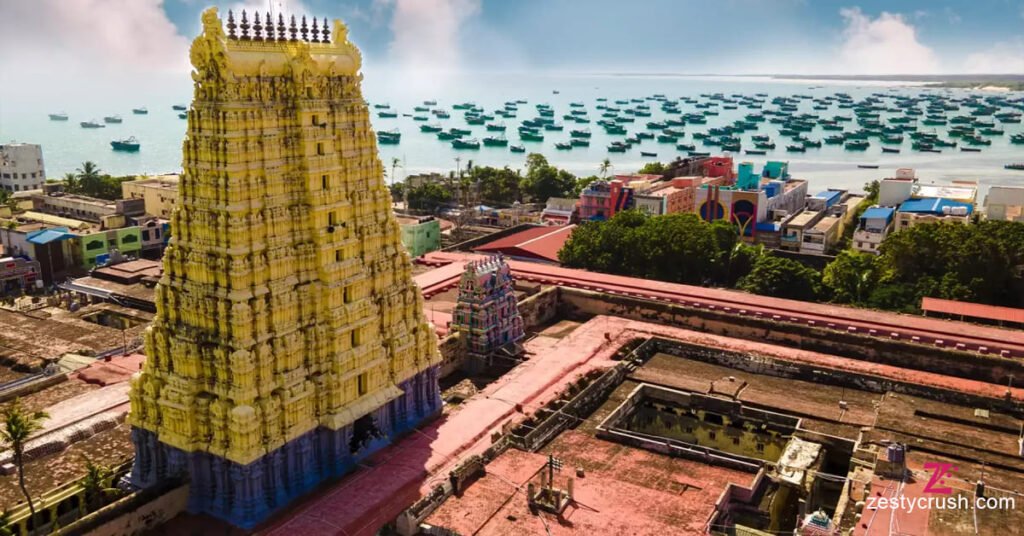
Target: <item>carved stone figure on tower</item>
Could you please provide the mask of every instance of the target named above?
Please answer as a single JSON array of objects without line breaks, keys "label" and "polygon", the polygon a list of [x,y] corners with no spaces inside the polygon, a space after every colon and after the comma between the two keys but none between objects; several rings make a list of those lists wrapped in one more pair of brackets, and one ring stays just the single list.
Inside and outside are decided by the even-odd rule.
[{"label": "carved stone figure on tower", "polygon": [[[249,528],[322,482],[346,472],[375,449],[437,414],[441,406],[437,382],[439,356],[433,328],[427,323],[395,219],[387,203],[381,165],[360,84],[361,57],[340,21],[334,21],[330,41],[324,21],[321,40],[286,39],[281,16],[275,40],[270,17],[262,17],[263,39],[224,31],[215,8],[203,12],[202,32],[190,49],[195,87],[183,150],[183,171],[162,278],[156,294],[157,314],[145,337],[148,360],[132,381],[130,423],[137,454],[130,481],[138,487],[151,487],[163,478],[182,476],[190,482],[189,508]],[[376,433],[352,442],[356,430]]]}]

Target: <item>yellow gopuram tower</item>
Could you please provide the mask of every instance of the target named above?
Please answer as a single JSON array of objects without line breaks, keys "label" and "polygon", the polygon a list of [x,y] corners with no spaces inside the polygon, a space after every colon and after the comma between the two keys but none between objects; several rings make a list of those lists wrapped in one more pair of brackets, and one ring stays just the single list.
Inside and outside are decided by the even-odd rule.
[{"label": "yellow gopuram tower", "polygon": [[183,148],[183,173],[157,298],[157,316],[145,336],[147,360],[132,382],[130,420],[136,453],[132,483],[145,488],[170,477],[190,479],[190,511],[210,514],[242,527],[252,527],[273,512],[326,479],[345,473],[362,457],[439,411],[436,335],[423,314],[422,295],[412,280],[410,259],[402,245],[360,85],[361,54],[348,40],[345,25],[290,20],[242,16],[238,25],[230,13],[225,31],[214,7],[202,13],[203,32],[191,45],[194,91]]}]

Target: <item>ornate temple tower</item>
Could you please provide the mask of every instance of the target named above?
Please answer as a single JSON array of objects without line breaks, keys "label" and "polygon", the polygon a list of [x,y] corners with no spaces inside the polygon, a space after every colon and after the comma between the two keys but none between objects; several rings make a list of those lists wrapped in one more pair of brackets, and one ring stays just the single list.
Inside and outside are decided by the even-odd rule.
[{"label": "ornate temple tower", "polygon": [[142,372],[132,379],[130,421],[137,454],[130,480],[142,488],[179,475],[191,480],[189,509],[218,517],[248,528],[324,480],[347,471],[359,459],[440,410],[436,338],[423,313],[422,295],[411,279],[411,262],[401,243],[360,84],[361,53],[347,40],[347,28],[339,21],[308,24],[243,14],[238,25],[230,13],[225,31],[213,7],[202,15],[203,33],[191,45],[194,93],[183,150],[183,174],[161,281],[157,289],[157,315],[145,338],[147,359]]},{"label": "ornate temple tower", "polygon": [[519,312],[509,265],[500,254],[484,260],[469,262],[460,279],[458,299],[453,314],[452,329],[457,331],[471,356],[484,359],[487,364],[494,353],[503,349],[511,355],[519,354],[518,344],[524,336],[523,320]]}]

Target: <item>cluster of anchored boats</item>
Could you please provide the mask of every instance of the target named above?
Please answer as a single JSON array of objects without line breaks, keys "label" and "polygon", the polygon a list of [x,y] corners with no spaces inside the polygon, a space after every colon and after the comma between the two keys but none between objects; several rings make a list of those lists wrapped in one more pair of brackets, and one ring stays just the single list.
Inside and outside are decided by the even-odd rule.
[{"label": "cluster of anchored boats", "polygon": [[[590,145],[592,135],[588,126],[570,128],[567,138],[563,133],[568,123],[599,126],[612,141],[606,146],[609,152],[625,153],[647,141],[672,145],[676,151],[692,156],[704,155],[713,150],[763,155],[773,150],[800,153],[830,145],[840,145],[847,151],[865,151],[877,144],[883,153],[898,153],[903,150],[937,153],[947,149],[978,153],[1021,123],[1024,98],[999,95],[982,96],[925,90],[915,95],[876,92],[858,100],[843,92],[817,97],[801,94],[769,98],[765,92],[752,95],[717,93],[671,99],[662,94],[610,101],[606,98],[596,98],[593,120],[584,102],[571,102],[558,122],[555,109],[550,104],[536,104],[532,117],[520,121],[516,128],[520,143],[544,141],[546,136],[558,136],[555,148],[562,151]],[[525,152],[524,144],[510,144],[504,120],[514,120],[523,110],[526,100],[507,101],[502,107],[489,112],[474,103],[455,104],[451,113],[430,99],[405,116],[423,124],[418,128],[457,149],[478,149],[482,146],[508,147],[515,152]],[[400,144],[401,134],[398,129],[377,131],[381,144]],[[379,119],[397,118],[400,114],[387,104],[374,105]],[[466,128],[441,126],[455,112],[461,112]],[[1024,144],[1024,131],[1009,134],[1011,144]],[[473,136],[473,126],[482,126],[487,133],[482,142]],[[657,150],[639,150],[642,157],[657,157]],[[731,121],[717,121],[719,115],[739,117]],[[708,127],[709,119],[722,124]]]}]

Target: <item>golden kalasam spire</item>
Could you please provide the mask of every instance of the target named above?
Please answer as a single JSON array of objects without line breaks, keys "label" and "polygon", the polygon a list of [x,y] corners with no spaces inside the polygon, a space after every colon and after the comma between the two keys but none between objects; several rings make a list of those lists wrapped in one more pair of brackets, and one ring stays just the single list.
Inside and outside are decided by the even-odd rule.
[{"label": "golden kalasam spire", "polygon": [[304,26],[298,39],[293,25],[287,41],[280,15],[275,38],[271,19],[241,16],[241,34],[235,38],[234,14],[229,14],[226,34],[213,7],[202,14],[202,33],[190,46],[194,92],[183,149],[183,172],[162,278],[156,292],[157,314],[145,337],[147,358],[142,372],[132,380],[130,421],[137,454],[131,480],[148,487],[169,476],[190,477],[190,507],[247,528],[324,480],[346,472],[360,458],[439,410],[436,336],[423,315],[421,293],[412,281],[410,258],[402,246],[360,83],[361,56],[339,20],[328,33],[325,19],[320,40]]}]

